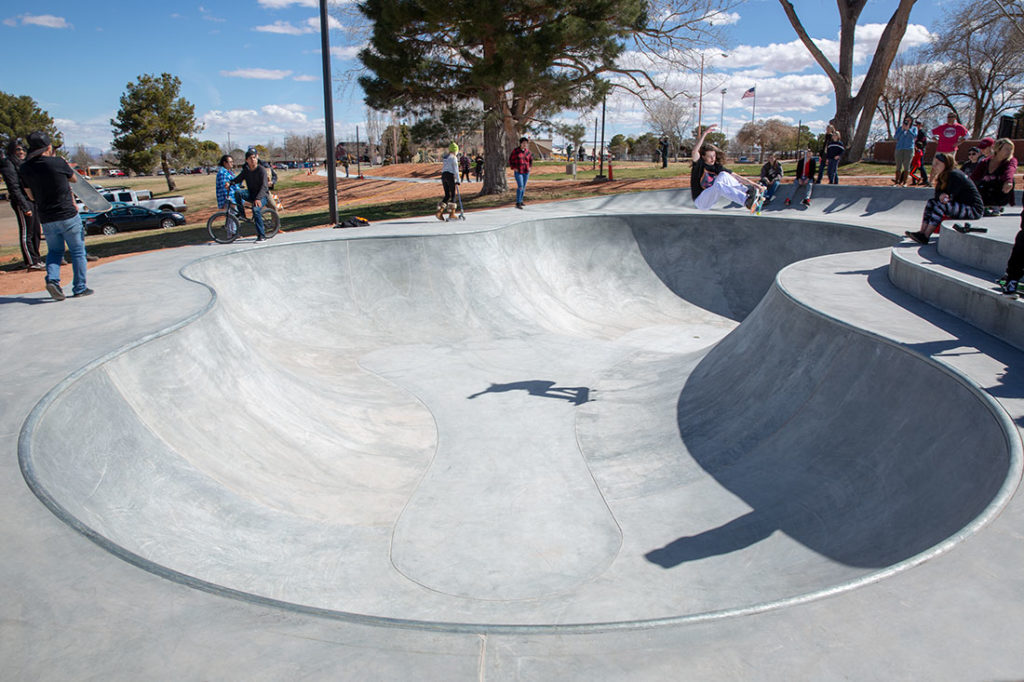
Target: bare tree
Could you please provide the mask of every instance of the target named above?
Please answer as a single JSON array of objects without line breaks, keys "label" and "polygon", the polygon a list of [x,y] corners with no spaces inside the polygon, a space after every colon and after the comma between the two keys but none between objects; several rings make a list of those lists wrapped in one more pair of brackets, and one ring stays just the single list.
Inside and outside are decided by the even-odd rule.
[{"label": "bare tree", "polygon": [[857,94],[853,94],[854,41],[857,21],[868,0],[837,0],[840,19],[840,43],[838,68],[832,64],[806,31],[790,0],[779,0],[791,24],[809,52],[830,79],[834,89],[836,105],[835,125],[844,139],[850,141],[847,151],[848,161],[858,161],[863,154],[877,104],[889,70],[907,28],[910,12],[917,0],[900,0],[880,37],[871,63]]},{"label": "bare tree", "polygon": [[679,152],[680,144],[689,129],[693,126],[693,108],[681,100],[663,97],[657,99],[643,102],[646,110],[645,121],[659,137],[668,137],[670,144],[670,148],[675,150],[675,161],[679,161]]},{"label": "bare tree", "polygon": [[933,89],[943,106],[957,113],[976,139],[992,128],[1000,114],[1017,109],[1024,92],[1024,37],[1012,19],[1007,17],[992,0],[961,3],[953,14],[945,16],[942,30],[930,46],[927,56],[938,65],[940,77]]},{"label": "bare tree", "polygon": [[877,105],[877,110],[883,119],[887,137],[892,138],[895,128],[905,115],[919,117],[939,106],[939,102],[933,91],[933,85],[939,77],[939,67],[926,57],[916,58],[900,55],[894,60]]}]

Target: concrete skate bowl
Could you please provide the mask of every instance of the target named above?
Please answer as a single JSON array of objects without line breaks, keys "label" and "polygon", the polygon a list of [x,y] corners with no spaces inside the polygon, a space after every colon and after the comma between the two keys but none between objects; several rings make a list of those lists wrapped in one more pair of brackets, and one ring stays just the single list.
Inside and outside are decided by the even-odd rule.
[{"label": "concrete skate bowl", "polygon": [[826,253],[890,246],[893,236],[872,230],[766,218],[651,215],[538,220],[462,235],[327,240],[243,250],[194,262],[183,273],[213,291],[209,307],[169,331],[127,347],[69,378],[41,401],[24,428],[19,454],[27,482],[61,519],[120,557],[164,577],[212,592],[341,619],[448,630],[593,629],[712,618],[781,606],[874,581],[953,544],[993,514],[1005,495],[1013,465],[1005,424],[986,396],[937,365],[816,313],[787,295],[774,276],[788,263]]}]

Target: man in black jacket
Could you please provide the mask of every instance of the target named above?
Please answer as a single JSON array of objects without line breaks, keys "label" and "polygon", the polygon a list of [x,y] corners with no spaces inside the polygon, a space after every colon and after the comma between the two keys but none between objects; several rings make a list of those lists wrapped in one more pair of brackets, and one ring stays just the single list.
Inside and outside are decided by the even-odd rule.
[{"label": "man in black jacket", "polygon": [[0,171],[7,189],[8,198],[18,221],[19,243],[26,268],[30,270],[44,270],[45,266],[39,254],[41,235],[41,224],[33,204],[24,193],[18,174],[18,170],[26,155],[25,149],[20,140],[14,138],[6,145],[6,156],[0,151]]},{"label": "man in black jacket", "polygon": [[253,207],[253,217],[258,235],[256,241],[264,241],[266,238],[261,208],[267,205],[269,192],[276,179],[276,173],[271,168],[260,165],[257,150],[250,147],[245,155],[245,162],[239,174],[229,184],[239,184],[244,181],[246,186],[246,190],[240,190],[239,194],[243,200],[251,202]]}]

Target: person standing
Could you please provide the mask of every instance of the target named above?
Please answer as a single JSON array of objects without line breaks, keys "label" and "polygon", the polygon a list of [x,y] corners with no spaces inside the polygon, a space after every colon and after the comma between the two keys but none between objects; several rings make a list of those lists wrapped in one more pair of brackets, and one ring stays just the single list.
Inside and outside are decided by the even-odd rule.
[{"label": "person standing", "polygon": [[438,205],[436,216],[439,220],[446,221],[445,212],[449,213],[449,219],[454,219],[456,207],[456,186],[460,184],[459,163],[458,157],[459,147],[453,140],[448,147],[448,151],[443,154],[441,180],[444,193],[443,199]]},{"label": "person standing", "polygon": [[470,182],[470,177],[471,165],[469,156],[465,153],[461,154],[459,159],[460,177],[460,181]]},{"label": "person standing", "polygon": [[528,148],[528,137],[521,137],[518,146],[512,152],[509,159],[509,165],[513,170],[515,179],[517,186],[515,207],[523,210],[524,202],[525,190],[533,160],[532,155]]},{"label": "person standing", "polygon": [[819,151],[817,163],[817,175],[813,182],[820,185],[827,165],[827,149],[837,131],[831,121],[826,129],[821,147]]},{"label": "person standing", "polygon": [[961,141],[970,133],[959,121],[956,112],[950,112],[947,116],[946,123],[938,126],[931,130],[932,134],[936,136],[936,152],[955,154]]},{"label": "person standing", "polygon": [[662,167],[663,168],[667,168],[668,163],[669,143],[667,136],[663,136],[660,140],[659,145],[659,149]]},{"label": "person standing", "polygon": [[474,166],[475,178],[476,182],[481,182],[483,177],[484,167],[484,160],[482,155],[478,152],[477,152],[474,159]]},{"label": "person standing", "polygon": [[841,134],[836,130],[832,130],[832,138],[828,144],[825,151],[829,184],[838,184],[838,169],[839,161],[846,150],[841,138]]},{"label": "person standing", "polygon": [[45,270],[45,266],[39,252],[41,237],[41,225],[34,206],[22,190],[18,169],[26,157],[26,151],[20,140],[13,138],[6,147],[6,156],[0,154],[0,171],[8,191],[8,197],[17,220],[19,232],[19,243],[26,269],[36,271]]},{"label": "person standing", "polygon": [[230,180],[229,185],[235,185],[245,181],[246,189],[237,191],[235,195],[242,200],[251,202],[253,209],[253,219],[257,232],[257,242],[266,240],[265,230],[261,210],[267,204],[269,191],[269,179],[266,170],[259,164],[258,153],[255,148],[249,148],[245,155],[245,163],[237,176]]},{"label": "person standing", "polygon": [[918,130],[913,125],[913,119],[909,115],[904,117],[902,124],[896,130],[894,135],[896,144],[895,149],[895,162],[896,166],[894,184],[901,186],[906,186]]},{"label": "person standing", "polygon": [[46,271],[46,289],[55,301],[64,301],[65,295],[60,284],[60,270],[65,248],[70,252],[73,271],[72,297],[88,296],[94,292],[86,284],[87,265],[84,238],[84,227],[72,195],[71,184],[78,181],[77,175],[64,159],[54,155],[50,138],[45,132],[39,131],[29,135],[27,139],[29,146],[25,160],[19,168],[19,176],[26,195],[34,204],[47,242]]}]

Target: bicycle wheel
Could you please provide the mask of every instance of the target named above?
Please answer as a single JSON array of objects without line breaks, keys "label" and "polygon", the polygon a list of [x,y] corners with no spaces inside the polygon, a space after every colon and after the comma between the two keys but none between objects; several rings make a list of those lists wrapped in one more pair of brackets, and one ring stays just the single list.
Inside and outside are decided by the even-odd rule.
[{"label": "bicycle wheel", "polygon": [[228,214],[227,212],[219,212],[212,215],[207,222],[207,228],[210,235],[213,240],[219,243],[232,243],[238,236],[238,221],[236,217]]},{"label": "bicycle wheel", "polygon": [[268,207],[262,209],[261,213],[263,218],[265,234],[267,238],[271,238],[277,234],[280,228],[280,219],[276,210]]}]

